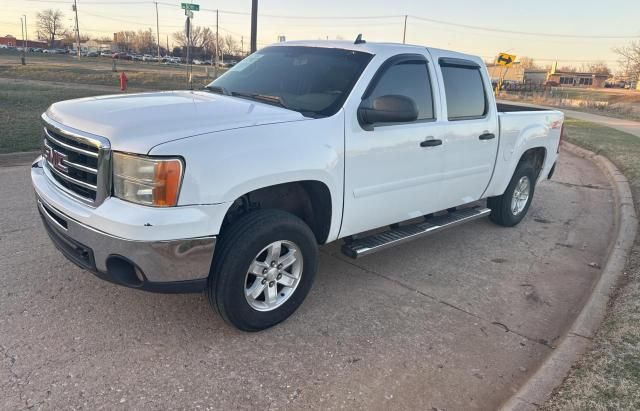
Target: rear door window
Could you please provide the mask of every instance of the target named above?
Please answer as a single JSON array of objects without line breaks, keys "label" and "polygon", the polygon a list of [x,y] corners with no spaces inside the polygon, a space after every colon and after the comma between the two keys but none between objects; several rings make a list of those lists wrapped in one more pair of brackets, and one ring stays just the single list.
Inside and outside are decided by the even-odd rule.
[{"label": "rear door window", "polygon": [[478,65],[472,62],[467,63],[463,62],[452,63],[440,61],[443,78],[447,104],[448,120],[463,120],[481,118],[487,114],[488,108],[487,99],[482,76]]}]

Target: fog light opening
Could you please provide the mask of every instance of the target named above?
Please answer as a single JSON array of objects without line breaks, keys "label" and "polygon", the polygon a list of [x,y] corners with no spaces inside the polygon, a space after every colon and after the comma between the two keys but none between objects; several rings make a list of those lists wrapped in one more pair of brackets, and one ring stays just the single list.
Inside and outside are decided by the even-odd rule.
[{"label": "fog light opening", "polygon": [[115,255],[109,257],[106,262],[107,274],[116,282],[133,287],[138,287],[142,286],[145,280],[143,272],[130,261],[123,257]]}]

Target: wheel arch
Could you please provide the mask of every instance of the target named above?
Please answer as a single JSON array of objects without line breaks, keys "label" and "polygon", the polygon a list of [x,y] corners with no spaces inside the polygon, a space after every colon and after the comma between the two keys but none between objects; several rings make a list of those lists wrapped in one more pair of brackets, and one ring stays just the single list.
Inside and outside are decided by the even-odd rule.
[{"label": "wheel arch", "polygon": [[536,171],[536,179],[538,178],[544,166],[547,155],[547,151],[546,147],[542,146],[528,148],[521,156],[516,167],[513,172],[517,169],[518,165],[524,162],[530,162],[533,166]]},{"label": "wheel arch", "polygon": [[301,180],[280,183],[254,189],[244,193],[231,202],[223,220],[220,231],[222,235],[226,228],[241,216],[255,209],[276,209],[286,211],[297,216],[307,224],[315,235],[318,244],[326,243],[329,237],[334,210],[330,187],[325,183],[318,180]]}]

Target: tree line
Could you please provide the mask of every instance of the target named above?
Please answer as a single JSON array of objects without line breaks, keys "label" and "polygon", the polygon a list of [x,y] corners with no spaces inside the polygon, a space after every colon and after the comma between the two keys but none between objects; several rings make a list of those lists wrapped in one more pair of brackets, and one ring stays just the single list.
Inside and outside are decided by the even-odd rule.
[{"label": "tree line", "polygon": [[[222,36],[218,37],[215,32],[208,27],[194,26],[191,32],[191,46],[194,52],[193,56],[215,56],[217,49],[221,55],[240,55],[242,51],[238,41],[231,35]],[[47,42],[51,48],[58,42],[65,44],[74,44],[76,40],[74,31],[64,26],[64,14],[59,10],[48,9],[37,13],[37,37]],[[100,42],[110,43],[114,42],[118,49],[124,51],[132,51],[143,53],[155,54],[158,48],[157,37],[151,28],[136,31],[126,30],[116,32],[113,39],[107,36],[94,39]],[[178,47],[173,48],[174,54],[180,56],[184,47],[188,45],[187,39],[184,32],[176,32],[171,35],[174,42]],[[89,40],[89,36],[83,35],[79,41],[84,42]],[[168,50],[160,44],[162,53],[166,54]]]}]

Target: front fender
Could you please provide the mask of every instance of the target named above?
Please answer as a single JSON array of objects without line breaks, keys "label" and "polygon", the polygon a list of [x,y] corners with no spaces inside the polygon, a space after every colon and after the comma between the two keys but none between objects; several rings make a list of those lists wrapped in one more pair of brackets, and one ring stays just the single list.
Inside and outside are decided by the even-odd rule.
[{"label": "front fender", "polygon": [[[344,123],[342,110],[337,114],[328,118],[257,126],[217,132],[168,142],[157,146],[151,151],[150,155],[181,155],[185,160],[185,173],[179,199],[179,205],[202,204],[231,204],[238,198],[251,191],[279,184],[298,181],[319,181],[327,186],[331,195],[333,210],[342,210],[342,189],[344,170]],[[339,227],[342,212],[335,212],[332,217],[330,239]]]}]

